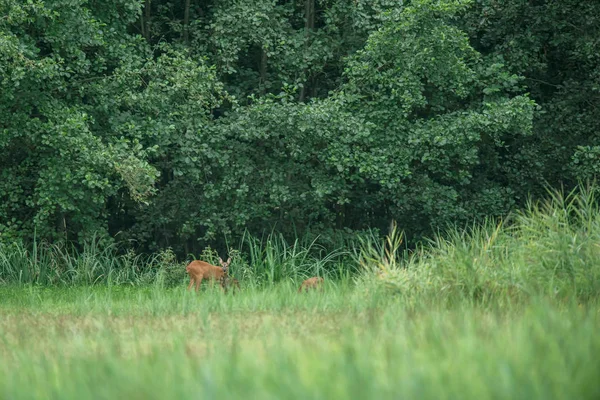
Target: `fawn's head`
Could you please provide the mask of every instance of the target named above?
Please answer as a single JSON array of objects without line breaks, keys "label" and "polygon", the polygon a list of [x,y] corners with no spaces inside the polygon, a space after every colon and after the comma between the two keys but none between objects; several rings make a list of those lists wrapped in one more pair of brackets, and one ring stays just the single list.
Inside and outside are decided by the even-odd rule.
[{"label": "fawn's head", "polygon": [[228,269],[231,262],[231,257],[229,257],[225,263],[221,258],[219,258],[219,262],[223,270],[224,274],[227,274],[228,273]]}]

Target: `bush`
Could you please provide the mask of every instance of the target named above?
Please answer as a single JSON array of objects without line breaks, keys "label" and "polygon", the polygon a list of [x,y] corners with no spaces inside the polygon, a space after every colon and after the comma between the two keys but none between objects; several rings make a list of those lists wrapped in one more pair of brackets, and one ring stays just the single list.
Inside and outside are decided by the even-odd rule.
[{"label": "bush", "polygon": [[377,244],[372,240],[365,241],[358,253],[358,260],[369,272],[364,279],[400,294],[409,296],[419,293],[425,293],[435,296],[458,296],[482,301],[496,297],[518,298],[543,295],[561,299],[570,298],[584,299],[597,296],[600,291],[600,214],[595,196],[597,187],[586,188],[581,187],[566,195],[561,192],[552,192],[548,200],[539,202],[530,202],[524,211],[516,212],[505,221],[496,222],[489,220],[484,224],[465,229],[452,229],[419,247],[409,256],[401,258],[398,253],[402,237],[395,229],[391,232],[385,245]]}]

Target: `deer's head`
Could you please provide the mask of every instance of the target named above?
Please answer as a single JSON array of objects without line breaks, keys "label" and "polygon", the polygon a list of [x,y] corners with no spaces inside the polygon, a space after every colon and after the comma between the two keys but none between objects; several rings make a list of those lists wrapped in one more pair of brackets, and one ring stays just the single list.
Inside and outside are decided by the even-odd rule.
[{"label": "deer's head", "polygon": [[225,263],[221,258],[219,258],[219,262],[223,270],[224,274],[227,274],[228,273],[228,269],[231,262],[231,257],[229,257]]}]

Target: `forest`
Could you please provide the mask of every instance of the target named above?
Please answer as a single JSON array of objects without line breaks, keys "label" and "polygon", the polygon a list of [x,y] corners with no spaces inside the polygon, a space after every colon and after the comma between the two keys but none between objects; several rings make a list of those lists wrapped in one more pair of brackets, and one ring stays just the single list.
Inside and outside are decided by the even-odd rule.
[{"label": "forest", "polygon": [[0,399],[249,399],[598,400],[600,396],[600,186],[596,181],[600,173],[600,0],[0,0]]},{"label": "forest", "polygon": [[0,242],[67,241],[80,246],[92,238],[127,243],[142,253],[171,248],[180,256],[201,251],[207,244],[219,248],[247,232],[256,235],[274,231],[291,238],[300,236],[338,238],[376,228],[385,233],[395,220],[412,243],[450,225],[464,226],[524,207],[529,199],[546,197],[548,188],[574,188],[578,182],[593,180],[600,170],[600,6],[596,1],[494,0],[277,0],[168,0],[1,0],[0,21]]}]

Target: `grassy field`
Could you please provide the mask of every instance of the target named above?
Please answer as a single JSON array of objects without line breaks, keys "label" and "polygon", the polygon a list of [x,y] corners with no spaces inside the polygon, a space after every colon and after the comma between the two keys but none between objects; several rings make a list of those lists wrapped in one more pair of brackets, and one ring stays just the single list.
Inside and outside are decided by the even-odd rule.
[{"label": "grassy field", "polygon": [[[374,236],[362,237],[360,247],[324,253],[313,247],[281,240],[254,241],[234,255],[233,272],[243,286],[238,294],[223,294],[215,287],[203,287],[199,293],[186,292],[184,263],[177,263],[168,251],[147,262],[130,254],[118,255],[112,250],[89,248],[73,254],[57,246],[34,246],[33,251],[18,245],[0,246],[0,399],[35,399],[162,399],[166,398],[285,399],[596,399],[600,397],[600,214],[592,192],[553,197],[546,203],[536,204],[504,221],[493,221],[464,230],[454,229],[407,253],[401,231],[391,231],[384,244]],[[302,278],[315,274],[327,277],[324,292],[296,293]],[[215,257],[208,251],[202,258]]]},{"label": "grassy field", "polygon": [[409,306],[397,297],[366,292],[357,288],[329,285],[323,293],[297,294],[292,286],[283,284],[266,289],[248,288],[236,295],[224,295],[209,288],[200,294],[188,293],[183,289],[82,287],[63,288],[9,287],[0,288],[0,394],[1,398],[38,399],[126,398],[143,399],[185,398],[337,399],[392,398],[450,399],[596,399],[600,397],[600,335],[600,308],[597,302],[583,304],[531,300],[525,304],[490,304],[483,306],[462,301],[458,304],[436,303]]}]

